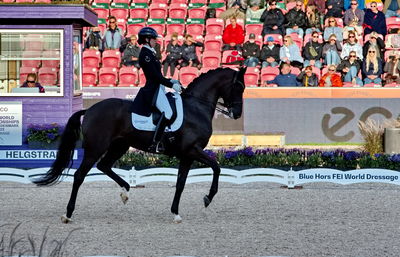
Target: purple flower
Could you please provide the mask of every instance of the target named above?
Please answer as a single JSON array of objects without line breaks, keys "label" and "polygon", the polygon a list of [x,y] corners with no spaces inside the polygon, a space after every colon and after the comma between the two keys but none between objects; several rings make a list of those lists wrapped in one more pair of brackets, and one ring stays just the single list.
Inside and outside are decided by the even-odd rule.
[{"label": "purple flower", "polygon": [[390,161],[395,162],[400,162],[400,154],[393,154],[395,155],[391,155],[389,158]]},{"label": "purple flower", "polygon": [[56,135],[52,133],[47,133],[47,138],[51,140],[54,140],[56,137]]},{"label": "purple flower", "polygon": [[349,152],[345,152],[344,155],[344,159],[348,161],[352,161],[358,159],[360,157],[359,153],[358,153],[354,151],[347,151]]},{"label": "purple flower", "polygon": [[242,154],[248,157],[251,157],[255,155],[255,154],[252,149],[251,147],[246,147],[248,148],[244,148],[241,152]]},{"label": "purple flower", "polygon": [[226,159],[229,159],[237,157],[238,153],[238,151],[227,151],[224,156]]}]

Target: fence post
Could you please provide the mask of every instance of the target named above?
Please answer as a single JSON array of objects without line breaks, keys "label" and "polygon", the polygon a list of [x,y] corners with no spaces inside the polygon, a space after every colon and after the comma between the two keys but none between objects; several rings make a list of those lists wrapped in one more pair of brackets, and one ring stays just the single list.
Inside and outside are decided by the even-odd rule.
[{"label": "fence post", "polygon": [[294,189],[295,187],[295,175],[293,170],[292,167],[291,167],[287,174],[287,185],[288,189]]},{"label": "fence post", "polygon": [[132,170],[129,170],[128,177],[129,175],[129,181],[130,187],[136,187],[137,180],[136,179],[136,173],[137,173],[134,166],[130,169]]}]

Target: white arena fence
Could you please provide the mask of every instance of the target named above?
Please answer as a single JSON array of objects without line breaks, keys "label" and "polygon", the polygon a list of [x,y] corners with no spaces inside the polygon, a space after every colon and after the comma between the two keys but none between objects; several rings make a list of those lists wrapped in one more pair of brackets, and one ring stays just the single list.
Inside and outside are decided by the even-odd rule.
[{"label": "white arena fence", "polygon": [[[343,185],[357,183],[386,183],[400,185],[400,172],[391,170],[381,169],[359,169],[348,171],[344,171],[324,168],[308,169],[297,171],[292,170],[286,171],[268,168],[257,168],[242,170],[236,170],[223,168],[221,171],[220,182],[238,184],[242,184],[256,182],[271,182],[287,186],[290,188],[307,183],[326,182],[341,184]],[[175,184],[178,170],[173,168],[154,168],[139,170],[132,169],[128,170],[114,168],[114,172],[120,176],[133,187],[135,186],[153,182],[171,182]],[[50,168],[39,168],[27,170],[12,168],[0,168],[0,181],[23,183],[31,183],[32,179],[37,178],[45,174]],[[213,171],[209,168],[191,169],[187,179],[187,183],[211,182]],[[85,179],[85,182],[112,181],[110,178],[96,168],[93,168]],[[63,177],[63,181],[69,182],[73,182],[73,175],[76,169],[72,169]]]}]

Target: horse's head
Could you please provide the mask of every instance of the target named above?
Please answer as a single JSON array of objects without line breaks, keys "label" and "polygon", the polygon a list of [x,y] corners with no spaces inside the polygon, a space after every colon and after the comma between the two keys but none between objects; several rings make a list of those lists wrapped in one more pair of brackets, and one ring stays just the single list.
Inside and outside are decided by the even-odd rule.
[{"label": "horse's head", "polygon": [[235,119],[240,118],[242,114],[243,100],[243,94],[245,87],[244,80],[244,76],[247,67],[242,67],[237,71],[233,71],[235,72],[232,80],[227,87],[224,88],[224,92],[221,93],[224,102],[223,106],[228,109],[229,117]]}]

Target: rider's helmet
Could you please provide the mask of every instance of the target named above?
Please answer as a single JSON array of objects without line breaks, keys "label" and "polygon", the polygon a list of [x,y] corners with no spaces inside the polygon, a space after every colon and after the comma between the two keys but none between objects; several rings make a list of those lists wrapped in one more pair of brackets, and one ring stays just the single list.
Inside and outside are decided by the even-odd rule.
[{"label": "rider's helmet", "polygon": [[147,42],[146,39],[147,38],[154,38],[154,39],[158,38],[158,34],[157,34],[156,30],[150,27],[145,27],[141,29],[138,34],[138,42],[139,44],[143,44]]}]

